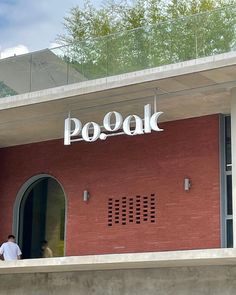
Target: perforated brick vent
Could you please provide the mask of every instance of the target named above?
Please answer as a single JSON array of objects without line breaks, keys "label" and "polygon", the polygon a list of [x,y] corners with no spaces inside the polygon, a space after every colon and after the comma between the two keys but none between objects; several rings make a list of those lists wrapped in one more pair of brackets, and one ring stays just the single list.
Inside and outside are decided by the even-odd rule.
[{"label": "perforated brick vent", "polygon": [[145,196],[123,197],[121,199],[109,198],[108,201],[108,226],[133,224],[131,223],[139,224],[148,222],[152,223],[156,223],[156,198],[154,193],[149,196]]}]

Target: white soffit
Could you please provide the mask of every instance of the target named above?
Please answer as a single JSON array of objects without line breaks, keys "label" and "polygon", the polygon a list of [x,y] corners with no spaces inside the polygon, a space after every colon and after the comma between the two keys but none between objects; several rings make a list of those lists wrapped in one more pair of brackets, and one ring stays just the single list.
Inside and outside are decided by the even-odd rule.
[{"label": "white soffit", "polygon": [[123,116],[134,114],[142,116],[144,103],[153,103],[153,99],[156,94],[158,110],[163,111],[162,122],[218,113],[230,113],[230,90],[236,86],[236,53],[230,53],[157,68],[89,81],[8,97],[0,98],[0,147],[10,146],[59,138],[63,138],[64,120],[69,112],[83,122],[94,121],[100,124],[104,116],[107,112],[115,110],[121,112]]}]

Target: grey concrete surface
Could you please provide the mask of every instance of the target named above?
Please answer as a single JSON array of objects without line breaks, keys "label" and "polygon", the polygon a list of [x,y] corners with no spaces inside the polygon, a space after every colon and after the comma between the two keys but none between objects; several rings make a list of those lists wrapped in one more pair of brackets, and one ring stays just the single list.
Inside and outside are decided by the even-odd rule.
[{"label": "grey concrete surface", "polygon": [[212,114],[221,113],[225,114],[230,113],[230,89],[236,86],[236,52],[223,54],[140,71],[105,78],[82,82],[4,98],[0,98],[0,147],[5,147],[54,139],[63,138],[64,120],[70,111],[72,116],[80,119],[83,124],[92,121],[102,125],[103,118],[106,113],[114,110],[120,112],[124,118],[132,113],[143,117],[143,106],[148,103],[153,104],[154,95],[157,94],[157,104],[158,110],[164,113],[159,119],[164,122]]},{"label": "grey concrete surface", "polygon": [[96,255],[72,256],[53,258],[33,259],[29,259],[14,261],[0,261],[0,274],[39,273],[85,271],[110,270],[129,269],[159,268],[176,267],[199,266],[209,266],[232,265],[236,266],[236,249],[231,249],[223,248],[221,249],[211,249],[195,250],[177,251],[155,252],[138,253],[116,254]]},{"label": "grey concrete surface", "polygon": [[0,275],[0,294],[7,295],[64,295],[131,295],[201,295],[234,295],[236,288],[236,266],[204,266],[200,267],[188,267],[170,268],[148,269],[118,270],[72,272],[54,273],[16,274]]}]

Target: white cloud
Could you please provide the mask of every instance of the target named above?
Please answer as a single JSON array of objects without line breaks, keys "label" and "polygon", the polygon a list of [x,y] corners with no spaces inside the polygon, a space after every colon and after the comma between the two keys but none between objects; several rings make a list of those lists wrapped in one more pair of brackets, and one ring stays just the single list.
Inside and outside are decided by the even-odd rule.
[{"label": "white cloud", "polygon": [[29,52],[29,49],[24,45],[20,45],[22,44],[18,45],[14,47],[7,48],[0,52],[0,56],[1,60],[3,58],[11,57],[12,56],[24,54]]}]

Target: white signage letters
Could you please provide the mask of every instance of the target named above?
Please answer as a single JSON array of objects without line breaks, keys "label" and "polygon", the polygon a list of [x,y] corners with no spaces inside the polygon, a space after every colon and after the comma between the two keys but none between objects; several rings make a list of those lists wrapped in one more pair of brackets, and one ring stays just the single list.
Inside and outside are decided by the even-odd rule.
[{"label": "white signage letters", "polygon": [[[103,121],[103,125],[106,130],[112,132],[116,131],[120,129],[122,125],[123,119],[120,113],[119,113],[115,111],[111,112],[110,112],[106,114]],[[111,122],[111,117],[114,113],[115,117],[115,125],[112,129]]]},{"label": "white signage letters", "polygon": [[[97,123],[93,122],[88,122],[83,127],[80,120],[76,118],[70,118],[65,119],[64,134],[64,144],[69,145],[73,142],[83,140],[89,142],[93,142],[98,139],[105,140],[109,136],[113,136],[122,134],[126,134],[131,136],[144,134],[147,133],[151,133],[151,131],[164,131],[158,125],[158,120],[160,116],[164,112],[155,112],[153,115],[151,112],[151,104],[144,105],[144,119],[142,119],[136,115],[130,115],[123,120],[122,116],[119,112],[113,111],[108,113],[104,116],[103,123],[103,128],[110,133],[105,133],[101,132],[101,127]],[[115,122],[113,125],[110,121],[113,116]],[[77,137],[81,134],[81,138]],[[123,128],[123,131],[120,129]]]}]

